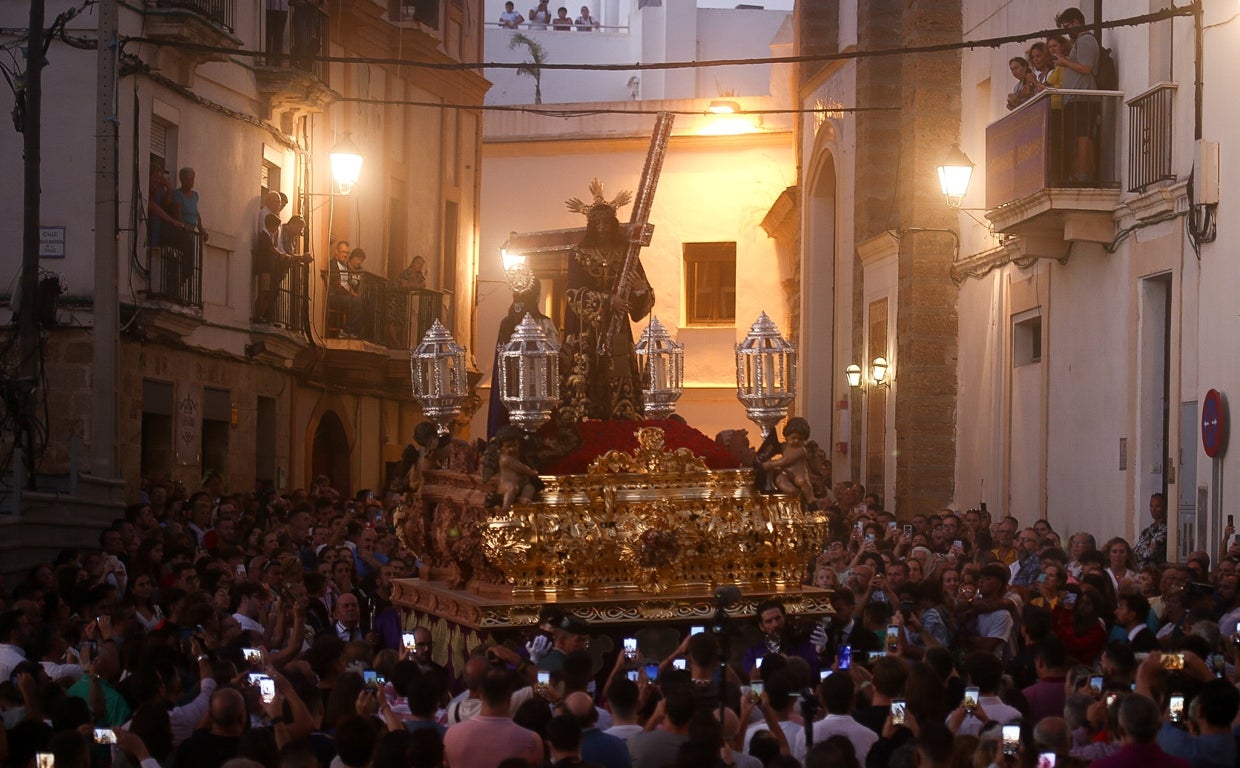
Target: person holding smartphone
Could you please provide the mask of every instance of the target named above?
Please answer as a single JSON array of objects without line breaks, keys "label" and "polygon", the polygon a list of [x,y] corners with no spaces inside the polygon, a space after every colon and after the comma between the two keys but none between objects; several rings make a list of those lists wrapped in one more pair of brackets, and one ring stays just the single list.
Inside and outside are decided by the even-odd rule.
[{"label": "person holding smartphone", "polygon": [[1018,721],[1023,716],[1020,711],[1004,703],[997,694],[1002,683],[1003,669],[1001,662],[992,654],[984,652],[973,652],[964,660],[964,668],[970,687],[976,687],[978,691],[976,706],[969,710],[963,701],[950,714],[947,721],[949,728],[958,735],[978,735],[986,722],[993,721],[1003,724]]},{"label": "person holding smartphone", "polygon": [[811,670],[816,672],[819,667],[819,654],[826,649],[828,642],[826,630],[816,621],[810,633],[801,633],[788,618],[786,608],[780,600],[772,598],[759,603],[755,611],[755,617],[764,638],[745,650],[742,662],[743,673],[747,676],[756,666],[756,659],[772,653],[777,653],[787,656],[799,656],[809,664]]}]

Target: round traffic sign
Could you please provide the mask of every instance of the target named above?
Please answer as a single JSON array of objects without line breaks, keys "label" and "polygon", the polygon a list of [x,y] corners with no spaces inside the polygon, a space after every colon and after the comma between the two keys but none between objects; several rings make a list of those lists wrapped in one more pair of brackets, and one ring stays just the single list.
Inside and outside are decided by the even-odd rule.
[{"label": "round traffic sign", "polygon": [[1210,458],[1219,458],[1226,450],[1228,434],[1228,416],[1225,398],[1220,392],[1211,388],[1206,394],[1203,401],[1201,419],[1201,429],[1203,449]]}]

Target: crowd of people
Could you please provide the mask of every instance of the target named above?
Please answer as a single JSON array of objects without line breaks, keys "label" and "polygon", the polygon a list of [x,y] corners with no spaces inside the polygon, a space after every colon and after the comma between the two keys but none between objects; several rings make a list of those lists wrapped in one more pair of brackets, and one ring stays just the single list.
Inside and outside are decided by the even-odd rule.
[{"label": "crowd of people", "polygon": [[579,16],[574,20],[569,14],[567,7],[559,7],[554,18],[551,14],[548,0],[539,0],[537,7],[530,10],[528,19],[515,9],[515,2],[506,2],[497,24],[502,28],[518,30],[523,26],[533,30],[545,30],[549,27],[556,31],[568,31],[572,30],[590,32],[600,29],[600,22],[592,16],[588,6],[581,6]]},{"label": "crowd of people", "polygon": [[[1056,15],[1055,22],[1062,32],[1033,43],[1024,56],[1012,57],[1007,64],[1016,82],[1006,98],[1006,109],[1013,110],[1044,91],[1090,91],[1099,89],[1097,74],[1100,61],[1101,46],[1091,30],[1085,26],[1085,17],[1079,9],[1071,7]],[[1054,183],[1087,184],[1097,180],[1096,146],[1099,132],[1100,102],[1088,95],[1071,93],[1050,96],[1051,171]]]},{"label": "crowd of people", "polygon": [[833,613],[823,618],[791,616],[777,599],[760,603],[752,617],[721,614],[703,626],[681,627],[683,642],[668,655],[653,638],[670,626],[618,630],[614,639],[551,606],[527,635],[478,646],[457,670],[426,627],[414,628],[392,600],[393,581],[420,573],[420,557],[403,549],[391,523],[400,493],[340,495],[323,479],[291,494],[227,493],[214,473],[196,493],[156,481],[99,537],[97,549],[66,549],[0,593],[0,765],[25,768],[106,766],[272,768],[435,766],[458,768],[595,765],[603,768],[718,765],[771,768],[889,766],[1235,766],[1240,605],[1236,568],[1240,555],[1230,523],[1220,553],[1195,552],[1182,563],[1167,563],[1166,499],[1155,494],[1148,509],[1153,520],[1134,545],[1115,537],[1099,548],[1090,532],[1063,536],[1042,519],[1027,527],[1007,516],[993,521],[985,508],[895,516],[857,484],[841,483],[827,503],[822,552],[807,564],[806,581],[832,590]]}]

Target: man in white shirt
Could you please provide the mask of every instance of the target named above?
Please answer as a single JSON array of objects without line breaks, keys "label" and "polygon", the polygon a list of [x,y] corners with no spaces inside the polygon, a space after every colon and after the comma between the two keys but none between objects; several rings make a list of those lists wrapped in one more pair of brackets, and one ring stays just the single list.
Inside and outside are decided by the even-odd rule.
[{"label": "man in white shirt", "polygon": [[[768,703],[775,716],[790,745],[799,737],[804,742],[804,727],[791,719],[793,710],[799,699],[794,696],[796,681],[790,670],[783,669],[770,676],[765,689]],[[751,740],[757,732],[770,730],[765,720],[761,720],[749,726],[744,735],[742,751],[748,755]]]},{"label": "man in white shirt", "polygon": [[625,677],[617,677],[606,690],[606,697],[612,716],[613,726],[603,732],[626,740],[645,729],[639,719],[638,710],[640,695],[638,684]]},{"label": "man in white shirt", "polygon": [[1010,573],[1009,568],[996,564],[984,566],[979,577],[977,602],[985,607],[999,606],[991,610],[985,610],[977,614],[978,628],[978,637],[974,639],[974,649],[991,652],[999,659],[1010,657],[1012,650],[1014,623],[1012,613],[1002,599]]},{"label": "man in white shirt", "polygon": [[961,705],[947,717],[947,725],[958,735],[978,735],[986,721],[993,721],[1005,724],[1019,720],[1022,716],[1020,711],[1002,702],[997,695],[1002,681],[1003,670],[1001,662],[994,655],[984,652],[974,652],[965,659],[964,668],[971,686],[976,686],[979,690],[977,710],[970,712]]},{"label": "man in white shirt", "polygon": [[22,646],[30,640],[31,626],[29,619],[24,612],[17,610],[11,610],[0,614],[0,680],[9,680],[12,676],[14,667],[27,660]]},{"label": "man in white shirt", "polygon": [[255,582],[244,582],[233,587],[232,598],[235,607],[233,617],[239,624],[243,630],[257,633],[262,640],[266,638],[266,629],[260,620],[263,615],[263,605],[267,596],[266,590],[262,585]]},{"label": "man in white shirt", "polygon": [[[864,765],[870,750],[878,740],[878,735],[848,715],[854,706],[855,692],[851,675],[837,673],[826,678],[820,685],[820,697],[827,714],[825,718],[813,725],[813,743],[820,743],[832,736],[841,735],[848,739],[854,746],[858,763]],[[790,744],[790,751],[796,759],[804,761],[807,753],[804,732]]]}]

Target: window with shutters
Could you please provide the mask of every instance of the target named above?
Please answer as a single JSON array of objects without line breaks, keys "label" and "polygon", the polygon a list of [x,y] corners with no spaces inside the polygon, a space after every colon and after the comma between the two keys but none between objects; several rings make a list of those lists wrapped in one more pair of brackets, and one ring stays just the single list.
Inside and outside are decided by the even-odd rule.
[{"label": "window with shutters", "polygon": [[736,242],[708,242],[704,243],[684,243],[683,249],[685,284],[686,324],[691,325],[732,325],[735,320],[736,272]]},{"label": "window with shutters", "polygon": [[176,125],[158,116],[151,117],[149,159],[152,165],[157,165],[168,171],[175,187],[176,171],[177,173],[175,153],[177,129]]}]

